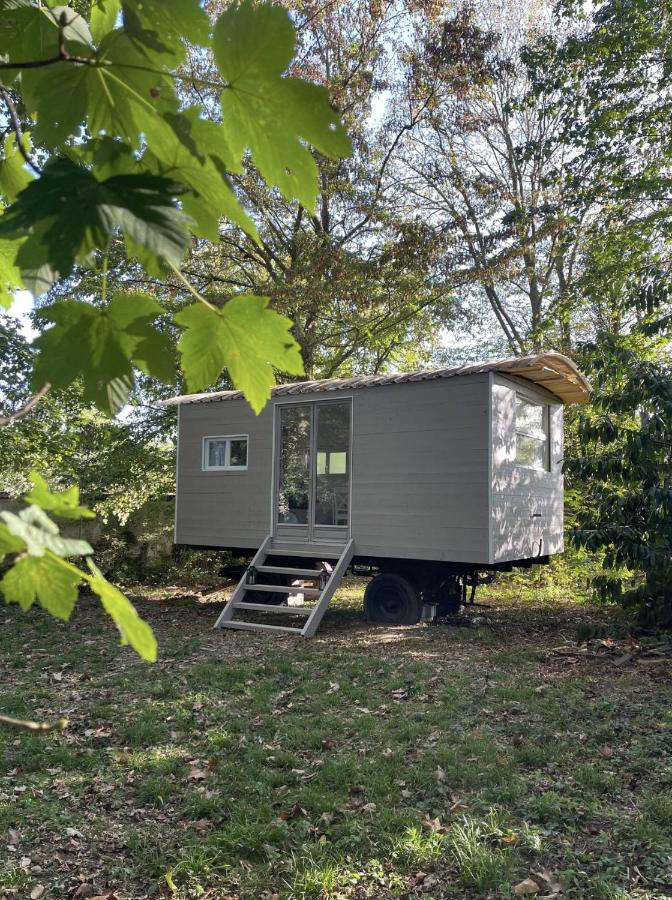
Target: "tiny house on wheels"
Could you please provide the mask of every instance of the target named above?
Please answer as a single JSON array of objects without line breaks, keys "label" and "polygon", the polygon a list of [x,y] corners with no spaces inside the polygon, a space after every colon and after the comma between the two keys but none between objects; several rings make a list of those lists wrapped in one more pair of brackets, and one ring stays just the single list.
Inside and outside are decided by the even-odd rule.
[{"label": "tiny house on wheels", "polygon": [[275,386],[268,406],[256,417],[238,390],[183,396],[166,402],[179,405],[175,543],[192,547],[225,549],[252,559],[216,624],[220,627],[294,632],[312,636],[347,569],[372,576],[365,593],[365,612],[370,622],[406,625],[456,610],[472,601],[479,576],[544,562],[563,549],[563,404],[584,402],[591,387],[575,365],[562,354],[550,353],[406,374],[309,381]]}]

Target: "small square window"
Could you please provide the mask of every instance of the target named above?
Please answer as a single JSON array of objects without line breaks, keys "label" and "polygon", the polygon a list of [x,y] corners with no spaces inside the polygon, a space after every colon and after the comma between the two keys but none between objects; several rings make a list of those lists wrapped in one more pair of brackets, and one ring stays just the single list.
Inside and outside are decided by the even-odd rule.
[{"label": "small square window", "polygon": [[247,469],[248,449],[248,435],[235,435],[233,436],[216,436],[203,438],[203,446],[202,469],[206,471],[239,471]]}]

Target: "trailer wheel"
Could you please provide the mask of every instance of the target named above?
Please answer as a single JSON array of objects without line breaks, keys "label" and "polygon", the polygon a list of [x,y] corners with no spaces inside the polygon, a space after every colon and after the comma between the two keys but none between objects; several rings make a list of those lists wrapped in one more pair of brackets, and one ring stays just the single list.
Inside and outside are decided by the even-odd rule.
[{"label": "trailer wheel", "polygon": [[369,583],[365,591],[364,604],[366,618],[368,622],[379,624],[415,624],[420,620],[421,610],[421,605],[418,593],[411,583],[403,576],[393,573],[383,573],[374,577]]}]

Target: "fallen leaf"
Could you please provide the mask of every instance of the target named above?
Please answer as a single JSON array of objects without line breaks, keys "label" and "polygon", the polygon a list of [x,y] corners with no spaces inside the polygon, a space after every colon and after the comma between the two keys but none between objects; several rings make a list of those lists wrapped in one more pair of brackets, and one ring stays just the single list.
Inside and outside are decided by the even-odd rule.
[{"label": "fallen leaf", "polygon": [[320,821],[327,825],[329,825],[333,823],[335,816],[334,812],[324,812],[320,817]]},{"label": "fallen leaf", "polygon": [[518,844],[520,839],[518,835],[515,834],[505,835],[505,836],[501,838],[501,843],[505,845],[514,846]]},{"label": "fallen leaf", "polygon": [[540,893],[540,888],[536,881],[531,878],[527,878],[516,885],[513,889],[514,895],[519,896],[534,894]]},{"label": "fallen leaf", "polygon": [[556,895],[564,892],[564,885],[554,874],[547,870],[539,872],[531,871],[531,876],[543,891],[551,894]]},{"label": "fallen leaf", "polygon": [[37,884],[32,888],[30,895],[30,900],[38,900],[44,894],[45,888],[42,884]]},{"label": "fallen leaf", "polygon": [[75,898],[92,898],[94,894],[94,889],[92,885],[84,881],[78,888],[74,895]]},{"label": "fallen leaf", "polygon": [[439,816],[432,819],[426,814],[424,821],[423,819],[423,824],[430,828],[433,833],[443,834],[447,833],[449,829],[440,822]]},{"label": "fallen leaf", "polygon": [[300,815],[307,815],[306,810],[302,808],[298,802],[287,809],[279,811],[277,815],[281,820],[286,821],[297,817]]},{"label": "fallen leaf", "polygon": [[19,832],[13,829],[9,829],[8,838],[8,844],[11,846],[16,846],[19,844],[20,838]]},{"label": "fallen leaf", "polygon": [[195,767],[190,770],[189,775],[189,779],[194,780],[202,780],[208,778],[208,773],[201,769]]},{"label": "fallen leaf", "polygon": [[444,770],[443,770],[441,766],[437,766],[436,773],[436,777],[439,782],[444,782],[446,779],[446,774]]},{"label": "fallen leaf", "polygon": [[330,684],[329,691],[328,689],[327,694],[332,694],[340,690],[340,686],[339,682],[336,681],[328,683]]},{"label": "fallen leaf", "polygon": [[377,810],[377,806],[374,802],[369,802],[361,807],[362,811],[363,812],[371,814]]},{"label": "fallen leaf", "polygon": [[605,758],[612,758],[614,754],[613,748],[607,745],[600,746],[598,753]]}]

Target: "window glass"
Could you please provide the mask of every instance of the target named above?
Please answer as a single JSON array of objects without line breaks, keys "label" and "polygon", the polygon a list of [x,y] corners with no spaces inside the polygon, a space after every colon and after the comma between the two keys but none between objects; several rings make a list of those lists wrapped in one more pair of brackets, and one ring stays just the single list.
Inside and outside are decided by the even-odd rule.
[{"label": "window glass", "polygon": [[346,527],[349,521],[349,468],[348,461],[350,442],[350,427],[351,406],[349,402],[330,402],[317,405],[317,433],[316,437],[317,451],[317,467],[315,507],[315,516],[314,520],[316,525]]},{"label": "window glass", "polygon": [[226,440],[220,439],[208,439],[207,450],[207,463],[208,467],[224,467],[226,464]]},{"label": "window glass", "polygon": [[277,512],[278,522],[284,524],[308,524],[308,518],[311,477],[310,459],[311,449],[311,408],[307,406],[285,406],[280,409],[280,452],[279,459],[280,467],[277,502]]},{"label": "window glass", "polygon": [[230,456],[229,465],[232,467],[243,467],[247,465],[247,440],[243,438],[236,438],[231,440],[230,445]]},{"label": "window glass", "polygon": [[247,468],[247,450],[248,438],[240,436],[204,438],[203,470],[220,470],[243,469]]},{"label": "window glass", "polygon": [[516,462],[520,465],[540,469],[549,469],[549,407],[545,404],[534,403],[518,395],[516,399]]},{"label": "window glass", "polygon": [[341,475],[347,473],[347,453],[344,451],[340,452],[333,452],[329,454],[329,473],[333,475]]}]

